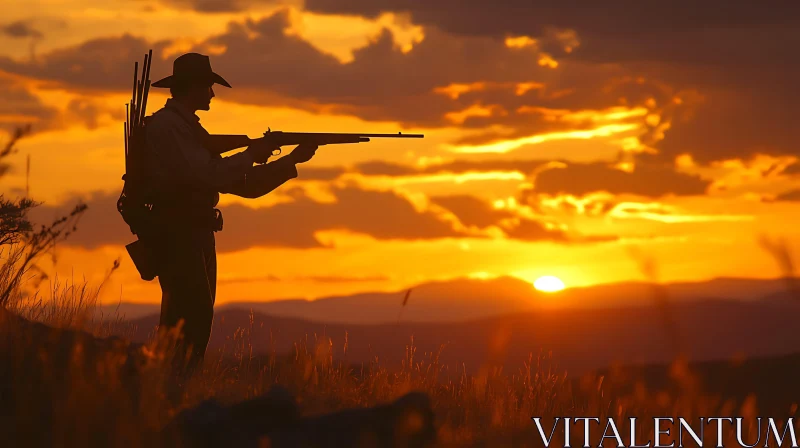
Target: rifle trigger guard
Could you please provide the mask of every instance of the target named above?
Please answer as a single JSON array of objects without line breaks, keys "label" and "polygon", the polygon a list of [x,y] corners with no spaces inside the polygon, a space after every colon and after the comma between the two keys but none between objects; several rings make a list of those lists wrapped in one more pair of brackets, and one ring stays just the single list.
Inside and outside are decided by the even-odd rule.
[{"label": "rifle trigger guard", "polygon": [[[272,156],[277,156],[281,154],[281,148],[279,147],[277,148],[272,150]],[[270,128],[269,127],[267,132],[264,132],[264,137],[265,137],[272,132]]]}]

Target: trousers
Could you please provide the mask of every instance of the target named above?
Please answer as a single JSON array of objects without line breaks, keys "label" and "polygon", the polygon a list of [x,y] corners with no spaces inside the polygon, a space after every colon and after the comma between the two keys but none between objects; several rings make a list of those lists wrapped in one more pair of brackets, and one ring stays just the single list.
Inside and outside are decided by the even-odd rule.
[{"label": "trousers", "polygon": [[183,322],[180,333],[182,337],[177,346],[176,357],[185,362],[180,372],[190,376],[202,362],[211,335],[216,289],[217,266],[214,233],[210,231],[188,230],[181,232],[171,233],[160,239],[154,250],[156,256],[159,282],[162,293],[160,321],[160,328],[171,329]]}]

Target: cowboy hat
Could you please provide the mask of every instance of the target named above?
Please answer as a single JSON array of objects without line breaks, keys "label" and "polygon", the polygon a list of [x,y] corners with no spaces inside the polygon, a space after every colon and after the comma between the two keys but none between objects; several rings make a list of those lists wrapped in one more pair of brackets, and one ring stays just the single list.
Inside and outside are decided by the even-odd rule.
[{"label": "cowboy hat", "polygon": [[173,74],[157,81],[151,84],[152,87],[167,88],[188,83],[201,82],[206,82],[210,84],[216,83],[231,88],[230,84],[223,78],[211,69],[209,56],[196,53],[187,53],[175,59],[173,66]]}]

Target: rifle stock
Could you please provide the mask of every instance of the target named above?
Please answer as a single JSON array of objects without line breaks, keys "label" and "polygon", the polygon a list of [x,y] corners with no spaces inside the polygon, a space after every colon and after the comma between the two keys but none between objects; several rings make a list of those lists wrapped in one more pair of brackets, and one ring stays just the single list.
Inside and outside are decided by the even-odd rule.
[{"label": "rifle stock", "polygon": [[208,150],[215,154],[221,154],[236,149],[248,146],[250,145],[252,140],[246,135],[208,135],[205,143]]},{"label": "rifle stock", "polygon": [[264,132],[264,137],[252,139],[245,135],[209,135],[206,144],[209,150],[218,155],[239,148],[247,146],[259,140],[263,140],[277,148],[282,146],[306,144],[314,145],[347,144],[369,142],[371,138],[424,138],[423,134],[379,134],[337,133],[308,133],[273,131]]}]

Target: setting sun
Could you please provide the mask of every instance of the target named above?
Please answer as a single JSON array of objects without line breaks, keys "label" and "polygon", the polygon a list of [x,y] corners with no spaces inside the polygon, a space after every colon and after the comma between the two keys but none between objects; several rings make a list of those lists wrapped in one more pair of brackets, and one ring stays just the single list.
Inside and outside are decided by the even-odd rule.
[{"label": "setting sun", "polygon": [[543,292],[555,292],[563,290],[565,287],[563,281],[556,277],[552,276],[544,276],[537,279],[533,284],[536,289]]}]

